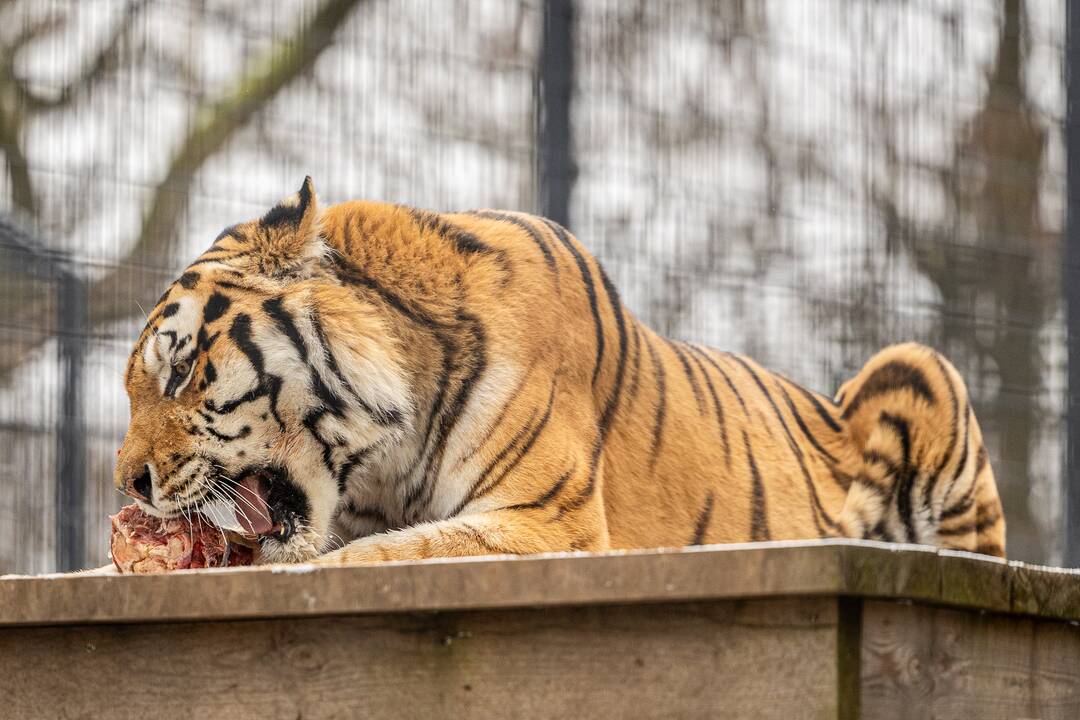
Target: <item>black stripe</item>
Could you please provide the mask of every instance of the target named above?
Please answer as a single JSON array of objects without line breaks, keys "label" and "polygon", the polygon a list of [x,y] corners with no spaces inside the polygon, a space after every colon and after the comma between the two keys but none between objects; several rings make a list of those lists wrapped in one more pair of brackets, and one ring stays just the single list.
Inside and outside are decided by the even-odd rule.
[{"label": "black stripe", "polygon": [[711,379],[709,375],[698,356],[702,352],[692,345],[688,345],[687,348],[691,354],[690,356],[694,361],[704,378],[713,403],[714,410],[716,414],[720,437],[724,449],[726,465],[731,467],[731,456],[729,443],[726,429],[725,414]]},{"label": "black stripe", "polygon": [[547,241],[536,228],[523,218],[504,213],[492,211],[473,211],[473,215],[484,218],[512,224],[525,231],[543,255],[545,262],[553,273],[558,277],[558,268],[551,248]]},{"label": "black stripe", "polygon": [[196,344],[199,350],[205,353],[207,351],[212,347],[220,335],[220,332],[216,332],[211,335],[207,335],[206,326],[202,325],[199,329]]},{"label": "black stripe", "polygon": [[[323,407],[311,412],[303,422],[323,447],[323,458],[330,472],[335,472],[331,460],[333,449],[319,434],[317,425],[324,412],[328,412],[336,418],[345,418],[345,400],[327,385],[321,373],[314,363],[308,364],[308,344],[300,335],[292,315],[282,307],[280,301],[275,305],[269,300],[262,304],[279,328],[294,345],[302,360],[308,367],[308,375],[311,380],[311,391]],[[331,369],[337,369],[337,364],[324,334],[317,312],[312,307],[311,324],[320,343],[320,355]],[[348,382],[339,375],[338,379],[356,400],[360,400],[356,403],[378,422],[377,417],[356,393]]]},{"label": "black stripe", "polygon": [[863,403],[881,395],[900,390],[909,390],[915,395],[924,399],[931,404],[935,403],[936,399],[924,373],[919,369],[908,364],[897,361],[890,361],[873,371],[861,385],[857,393],[842,413],[842,417],[846,419],[856,412]]},{"label": "black stripe", "polygon": [[869,534],[864,534],[864,539],[869,539],[873,537],[876,537],[885,542],[896,542],[896,540],[889,528],[885,525],[886,519],[882,516],[878,521]]},{"label": "black stripe", "polygon": [[701,389],[685,354],[676,343],[666,338],[661,338],[665,343],[674,353],[677,357],[684,371],[684,373],[692,389],[693,394],[697,403],[699,414],[704,414],[705,410],[705,404],[703,395]]},{"label": "black stripe", "polygon": [[241,313],[234,317],[229,330],[229,336],[251,364],[257,376],[257,385],[242,396],[219,405],[210,399],[204,400],[204,408],[217,414],[230,414],[242,405],[263,397],[268,397],[270,411],[283,432],[286,426],[279,413],[277,403],[282,384],[280,377],[266,373],[261,351],[251,338],[251,319],[249,315]]},{"label": "black stripe", "polygon": [[860,472],[852,477],[852,482],[862,487],[873,491],[875,495],[887,498],[890,494],[886,488],[883,488],[881,484],[870,476],[863,472]]},{"label": "black stripe", "polygon": [[798,383],[791,380],[781,375],[777,375],[789,385],[801,393],[814,408],[817,413],[832,431],[839,433],[843,431],[843,427],[834,419],[818,398],[817,394],[809,390]]},{"label": "black stripe", "polygon": [[584,487],[569,500],[564,502],[559,506],[556,514],[551,521],[554,522],[559,520],[565,515],[574,512],[587,504],[595,490],[595,473],[591,472]]},{"label": "black stripe", "polygon": [[942,375],[950,396],[951,405],[950,436],[948,451],[944,453],[937,467],[923,487],[922,502],[924,508],[929,509],[932,498],[932,494],[941,474],[956,452],[956,445],[959,433],[959,414],[958,393],[943,361],[935,351],[932,355]]},{"label": "black stripe", "polygon": [[911,445],[910,426],[908,420],[897,415],[882,411],[879,416],[879,422],[892,428],[896,433],[900,439],[902,450],[902,457],[901,466],[911,465]]},{"label": "black stripe", "polygon": [[227,442],[248,437],[252,431],[249,425],[243,425],[236,435],[229,435],[218,431],[208,425],[205,429],[211,436],[223,442]]},{"label": "black stripe", "polygon": [[465,523],[461,524],[468,532],[475,543],[488,553],[493,555],[508,554],[508,551],[491,543],[483,533],[473,526]]},{"label": "black stripe", "polygon": [[356,499],[350,498],[341,509],[341,511],[360,520],[366,520],[382,524],[387,527],[392,526],[388,517],[380,508],[366,505],[362,506],[358,505]]},{"label": "black stripe", "polygon": [[214,281],[214,287],[219,288],[233,290],[256,295],[269,295],[270,291],[245,283],[241,283],[218,279]]},{"label": "black stripe", "polygon": [[977,479],[984,469],[988,462],[988,455],[985,446],[980,445],[976,455],[976,465],[974,478]]},{"label": "black stripe", "polygon": [[252,251],[242,251],[228,254],[205,253],[188,265],[189,268],[199,265],[209,263],[225,263],[226,261],[235,260],[252,255]]},{"label": "black stripe", "polygon": [[413,219],[421,228],[435,232],[438,236],[450,242],[461,255],[495,255],[505,260],[503,252],[484,243],[477,236],[454,225],[438,214],[409,207],[409,212]]},{"label": "black stripe", "polygon": [[819,516],[829,526],[834,529],[838,526],[829,515],[822,504],[812,477],[805,463],[804,454],[795,439],[777,404],[760,377],[750,365],[742,358],[736,355],[727,355],[741,365],[754,381],[770,405],[775,416],[783,429],[789,448],[795,457],[812,503],[811,508],[814,522],[820,535],[826,534],[819,520]]},{"label": "black stripe", "polygon": [[541,496],[535,500],[527,503],[521,503],[508,506],[500,509],[507,510],[541,509],[545,507],[558,495],[574,473],[574,467],[562,474],[551,487]]},{"label": "black stripe", "polygon": [[337,486],[340,494],[345,492],[350,474],[372,451],[375,446],[371,445],[360,449],[349,454],[338,470],[336,476]]},{"label": "black stripe", "polygon": [[530,451],[545,428],[551,416],[556,392],[556,386],[553,382],[545,412],[513,459],[505,466],[497,477],[484,487],[474,486],[474,491],[469,502],[485,495],[496,489]]},{"label": "black stripe", "polygon": [[770,539],[771,535],[768,526],[765,489],[752,452],[748,436],[744,428],[743,433],[744,445],[751,474],[752,485],[751,516],[750,522],[751,528],[751,540],[756,541],[762,541]]},{"label": "black stripe", "polygon": [[308,348],[296,325],[292,314],[283,307],[283,297],[278,296],[267,299],[262,304],[263,309],[275,323],[279,330],[286,336],[297,352],[302,362],[306,364],[308,360]]},{"label": "black stripe", "polygon": [[[309,319],[320,346],[321,355],[331,372],[342,386],[350,395],[359,407],[377,423],[384,427],[399,426],[404,423],[403,411],[397,408],[383,408],[372,405],[362,397],[345,377],[336,360],[332,347],[327,338],[320,315],[316,309],[311,307]],[[324,388],[325,392],[337,398],[313,369],[312,376]]]},{"label": "black stripe", "polygon": [[619,352],[616,362],[616,375],[613,388],[609,396],[599,421],[600,435],[600,442],[603,443],[610,428],[621,400],[622,387],[625,375],[628,344],[628,337],[622,305],[617,291],[597,260],[597,266],[603,286],[607,294],[611,312],[615,320],[619,342]]},{"label": "black stripe", "polygon": [[228,310],[231,305],[231,300],[226,296],[215,291],[208,299],[203,310],[203,324],[206,325],[211,323],[223,316]]},{"label": "black stripe", "polygon": [[333,475],[336,474],[333,459],[333,453],[334,445],[322,437],[318,429],[318,422],[327,414],[327,410],[323,408],[318,408],[306,414],[302,421],[303,425],[322,449],[321,459],[327,471]]},{"label": "black stripe", "polygon": [[[486,333],[478,318],[462,310],[458,311],[452,328],[415,309],[340,255],[335,255],[333,259],[338,276],[345,282],[366,287],[377,295],[387,305],[414,322],[428,329],[443,350],[443,363],[437,383],[437,393],[427,420],[422,447],[425,449],[417,472],[420,482],[407,490],[405,511],[410,512],[418,506],[426,506],[434,491],[433,474],[437,478],[448,438],[469,398],[475,385],[487,366]],[[460,376],[455,389],[449,390],[451,379],[456,374]],[[453,338],[450,334],[451,329],[457,332]]]},{"label": "black stripe", "polygon": [[424,475],[425,493],[417,496],[420,500],[419,507],[426,507],[434,493],[435,485],[434,478],[438,477],[449,436],[455,427],[475,386],[487,366],[486,335],[483,326],[477,318],[462,311],[458,315],[458,319],[467,329],[458,337],[472,340],[472,351],[468,358],[471,362],[463,361],[460,356],[465,355],[464,350],[452,345],[447,345],[455,355],[453,369],[463,369],[468,373],[459,381],[457,389],[444,411],[440,413],[439,426],[435,436],[435,441]]},{"label": "black stripe", "polygon": [[897,505],[897,510],[904,525],[907,536],[907,541],[912,543],[916,541],[916,533],[912,513],[912,493],[917,470],[911,465],[911,439],[909,422],[904,418],[883,411],[880,415],[879,422],[890,427],[896,432],[900,439],[903,457],[897,479],[895,492]]},{"label": "black stripe", "polygon": [[504,421],[510,408],[517,405],[522,390],[535,368],[536,363],[535,358],[524,374],[520,378],[512,391],[508,393],[505,401],[496,417],[492,422],[484,439],[475,444],[471,449],[461,455],[458,460],[459,464],[465,463],[486,445]]},{"label": "black stripe", "polygon": [[836,484],[843,489],[845,493],[849,490],[853,480],[852,476],[839,470],[836,466],[829,466],[831,476]]},{"label": "black stripe", "polygon": [[581,274],[593,319],[597,350],[592,378],[593,385],[597,383],[605,348],[605,341],[602,322],[599,311],[597,294],[591,272],[585,259],[581,252],[577,249],[565,230],[559,225],[545,218],[541,218],[573,257]]},{"label": "black stripe", "polygon": [[723,377],[727,385],[738,401],[743,409],[747,419],[750,417],[748,409],[744,399],[728,374],[710,355],[707,348],[698,348],[702,353],[702,357]]},{"label": "black stripe", "polygon": [[451,515],[455,515],[470,502],[474,499],[476,492],[484,485],[488,478],[505,459],[523,442],[525,437],[532,429],[539,411],[538,409],[534,409],[528,420],[521,426],[503,447],[492,459],[479,475],[455,510]]},{"label": "black stripe", "polygon": [[703,507],[699,514],[694,533],[689,545],[701,545],[704,539],[705,535],[713,509],[714,501],[714,494],[711,490],[707,496]]},{"label": "black stripe", "polygon": [[240,313],[233,319],[228,334],[238,348],[242,352],[254,369],[257,375],[261,376],[265,374],[263,354],[257,345],[252,341],[251,334],[252,325],[250,316],[245,313]]},{"label": "black stripe", "polygon": [[238,235],[237,232],[238,225],[234,224],[222,230],[210,246],[208,250],[217,249],[222,241],[226,239],[232,239],[242,244],[245,242],[244,238]]},{"label": "black stripe", "polygon": [[939,522],[944,522],[954,517],[958,517],[970,511],[974,504],[974,492],[962,498],[958,503],[943,511],[938,518]]},{"label": "black stripe", "polygon": [[951,536],[967,534],[973,532],[977,534],[983,532],[992,527],[1000,520],[1001,516],[996,510],[993,514],[983,516],[976,521],[971,521],[949,528],[938,528],[938,536]]},{"label": "black stripe", "polygon": [[184,289],[191,290],[196,286],[200,277],[199,273],[192,271],[186,271],[179,277],[177,281]]},{"label": "black stripe", "polygon": [[969,457],[970,434],[971,424],[971,413],[970,402],[966,402],[963,414],[964,422],[963,440],[962,453],[955,472],[943,496],[943,500],[947,501],[960,478],[966,468]]},{"label": "black stripe", "polygon": [[666,417],[666,375],[664,367],[648,335],[645,335],[645,341],[652,363],[657,392],[657,398],[650,453],[649,469],[651,473],[654,468],[658,458],[658,453],[662,440]]},{"label": "black stripe", "polygon": [[[963,496],[950,508],[943,511],[939,518],[939,522],[968,511],[974,502],[975,493],[978,478],[987,463],[988,458],[985,446],[980,445],[979,449],[976,452],[976,463],[974,472],[971,483],[965,491]],[[973,419],[969,417],[969,423]]]},{"label": "black stripe", "polygon": [[[421,481],[408,488],[405,500],[406,513],[429,502],[434,490],[433,473],[437,476],[442,460],[447,440],[487,363],[486,348],[486,335],[483,326],[476,317],[461,310],[457,312],[455,325],[449,325],[413,307],[342,256],[336,254],[332,257],[337,275],[343,282],[368,288],[384,303],[408,319],[430,331],[443,351],[443,363],[436,383],[437,391],[426,422],[422,446],[425,450],[415,475]],[[472,355],[464,356],[466,348],[459,347],[462,341],[471,342]],[[452,376],[455,372],[461,375],[456,388],[451,391],[450,387]],[[452,338],[449,330],[457,331]]]},{"label": "black stripe", "polygon": [[563,514],[570,512],[584,506],[595,492],[599,465],[605,441],[620,401],[625,370],[628,339],[621,301],[615,288],[597,261],[602,281],[608,296],[609,304],[616,323],[619,337],[619,355],[617,361],[614,385],[598,423],[598,432],[590,455],[589,472],[585,486],[570,500],[560,506],[556,519],[561,518]]},{"label": "black stripe", "polygon": [[869,464],[883,464],[886,468],[887,474],[892,474],[898,472],[899,468],[894,460],[879,450],[871,449],[862,451],[862,457],[865,462]]},{"label": "black stripe", "polygon": [[633,323],[633,343],[631,349],[631,353],[633,356],[630,384],[627,390],[627,396],[630,404],[632,405],[637,396],[639,386],[641,358],[641,333],[639,323]]},{"label": "black stripe", "polygon": [[179,310],[180,306],[178,302],[172,302],[164,306],[160,314],[160,318],[168,318],[176,314]]},{"label": "black stripe", "polygon": [[802,417],[798,411],[792,399],[782,385],[778,383],[777,385],[780,390],[793,417],[799,429],[816,450],[827,458],[831,464],[836,464],[839,462],[835,456],[829,452],[820,444],[815,435],[810,431]]}]

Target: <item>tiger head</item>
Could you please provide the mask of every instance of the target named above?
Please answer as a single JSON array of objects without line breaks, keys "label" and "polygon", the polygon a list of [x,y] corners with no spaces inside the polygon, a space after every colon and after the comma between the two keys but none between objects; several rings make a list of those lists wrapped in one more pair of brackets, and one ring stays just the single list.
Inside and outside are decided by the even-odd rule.
[{"label": "tiger head", "polygon": [[130,424],[117,459],[114,482],[149,514],[168,517],[201,512],[225,527],[259,538],[264,562],[307,561],[324,549],[335,508],[357,466],[379,460],[400,440],[411,414],[410,394],[397,343],[381,311],[341,284],[333,270],[334,252],[320,233],[321,217],[311,180],[307,178],[298,194],[280,203],[258,220],[230,227],[170,285],[151,313],[127,363],[125,382],[131,409]]}]

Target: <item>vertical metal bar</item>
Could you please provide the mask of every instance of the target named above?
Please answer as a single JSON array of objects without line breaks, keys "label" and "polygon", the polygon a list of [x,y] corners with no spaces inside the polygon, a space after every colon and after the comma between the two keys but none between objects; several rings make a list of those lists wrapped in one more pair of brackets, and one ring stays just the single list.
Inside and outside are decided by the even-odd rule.
[{"label": "vertical metal bar", "polygon": [[1066,103],[1067,207],[1063,287],[1066,307],[1068,374],[1066,429],[1065,487],[1065,564],[1072,567],[1080,567],[1080,6],[1069,1],[1066,5],[1067,15],[1065,49]]},{"label": "vertical metal bar", "polygon": [[61,376],[61,406],[57,431],[56,476],[56,566],[58,571],[68,571],[83,568],[86,559],[85,549],[86,509],[85,505],[86,471],[85,434],[83,415],[82,373],[88,323],[86,284],[81,278],[61,272],[58,276],[58,351]]},{"label": "vertical metal bar", "polygon": [[539,186],[538,206],[543,215],[569,228],[569,208],[570,198],[577,171],[573,156],[571,114],[574,77],[574,28],[575,24],[573,0],[545,0],[543,4],[543,32],[536,95],[538,105],[537,122]]}]

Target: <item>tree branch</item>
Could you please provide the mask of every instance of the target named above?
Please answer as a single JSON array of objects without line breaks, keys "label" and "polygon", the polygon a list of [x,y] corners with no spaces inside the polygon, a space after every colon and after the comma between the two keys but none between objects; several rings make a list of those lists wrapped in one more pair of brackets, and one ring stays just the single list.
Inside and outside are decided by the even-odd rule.
[{"label": "tree branch", "polygon": [[13,205],[22,213],[29,217],[37,216],[37,202],[29,172],[29,162],[22,147],[21,129],[17,114],[0,106],[0,147],[4,153],[7,171],[11,185]]},{"label": "tree branch", "polygon": [[[138,312],[138,305],[149,308],[160,292],[165,272],[152,267],[161,258],[169,257],[177,242],[177,227],[186,209],[191,185],[200,168],[216,153],[287,85],[311,69],[322,52],[330,46],[335,32],[361,0],[327,0],[310,20],[302,26],[293,37],[275,47],[263,62],[255,64],[227,95],[196,113],[196,119],[187,136],[181,141],[165,176],[155,189],[134,245],[112,270],[93,282],[89,289],[90,320],[95,326],[129,317]],[[41,339],[35,338],[28,342],[0,351],[0,379],[9,376],[12,369],[40,344]],[[12,308],[13,312],[26,310],[35,313],[40,324],[48,321],[42,314],[49,312],[41,303],[33,303],[30,308]]]},{"label": "tree branch", "polygon": [[[17,85],[28,112],[52,111],[69,106],[78,96],[92,88],[104,74],[115,67],[119,61],[122,50],[136,19],[150,0],[129,0],[127,7],[123,14],[123,18],[117,25],[109,39],[93,60],[78,76],[62,87],[55,97],[42,97],[35,94],[18,78]],[[33,33],[12,48],[13,53],[42,32],[49,30],[57,25],[53,24],[43,24],[39,32]]]}]

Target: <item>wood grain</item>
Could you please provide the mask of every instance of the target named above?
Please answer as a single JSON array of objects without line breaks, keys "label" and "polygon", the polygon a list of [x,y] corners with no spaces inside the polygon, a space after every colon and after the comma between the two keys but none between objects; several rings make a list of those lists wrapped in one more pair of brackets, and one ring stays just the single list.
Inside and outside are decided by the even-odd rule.
[{"label": "wood grain", "polygon": [[864,718],[888,720],[936,720],[1075,719],[1080,717],[1080,629],[1073,624],[991,613],[978,613],[912,604],[869,601],[863,607],[861,701]]},{"label": "wood grain", "polygon": [[772,596],[847,595],[869,598],[901,598],[973,609],[1016,613],[1067,620],[1080,620],[1080,572],[1007,563],[997,559],[920,547],[846,540],[722,545],[678,549],[517,557],[489,557],[346,567],[290,566],[191,571],[155,576],[80,575],[0,578],[0,625],[225,620],[369,613],[621,603],[695,601]]},{"label": "wood grain", "polygon": [[0,631],[0,691],[4,718],[164,718],[225,717],[233,719],[392,717],[469,718],[780,718],[790,720],[836,718],[836,602],[828,598],[529,610],[512,610],[240,622],[11,628]]}]

